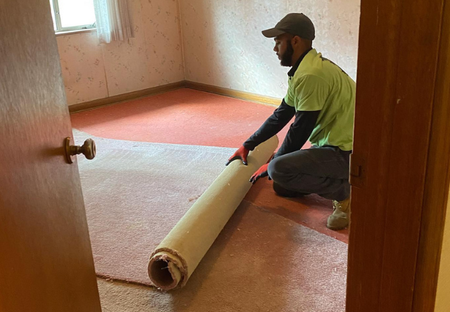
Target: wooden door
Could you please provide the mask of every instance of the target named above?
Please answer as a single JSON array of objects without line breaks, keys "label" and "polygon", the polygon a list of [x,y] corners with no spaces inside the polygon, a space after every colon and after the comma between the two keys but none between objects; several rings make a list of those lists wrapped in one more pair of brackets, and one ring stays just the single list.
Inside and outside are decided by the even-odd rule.
[{"label": "wooden door", "polygon": [[72,136],[72,132],[62,79],[59,60],[48,0],[0,0],[0,141],[1,145],[0,160],[0,312],[92,312],[101,311],[77,164],[69,164],[64,161],[63,138]]},{"label": "wooden door", "polygon": [[362,0],[359,46],[354,148],[351,162],[352,210],[349,245],[347,293],[347,312],[373,311],[398,312],[433,312],[438,268],[449,181],[448,173],[449,167],[448,84],[443,83],[449,72],[446,63],[448,52],[447,31],[443,31],[443,9],[446,5],[445,0],[398,0],[386,1]]}]

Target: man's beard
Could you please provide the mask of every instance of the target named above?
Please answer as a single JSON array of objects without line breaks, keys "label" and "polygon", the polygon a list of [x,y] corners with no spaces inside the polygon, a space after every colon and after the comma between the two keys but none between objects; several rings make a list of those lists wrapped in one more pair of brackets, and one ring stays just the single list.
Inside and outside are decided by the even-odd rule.
[{"label": "man's beard", "polygon": [[287,42],[288,45],[285,52],[284,53],[281,57],[281,62],[280,62],[282,66],[292,66],[291,61],[292,63],[292,57],[294,52],[292,44],[289,42]]}]

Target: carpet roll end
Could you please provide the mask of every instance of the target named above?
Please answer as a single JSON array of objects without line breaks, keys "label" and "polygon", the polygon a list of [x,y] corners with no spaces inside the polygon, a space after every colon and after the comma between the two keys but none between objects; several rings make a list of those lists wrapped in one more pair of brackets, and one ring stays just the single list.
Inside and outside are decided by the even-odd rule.
[{"label": "carpet roll end", "polygon": [[179,268],[180,262],[176,256],[172,255],[167,252],[158,252],[151,257],[148,267],[148,273],[149,277],[154,284],[156,286],[160,289],[165,291],[177,288],[179,285],[181,288],[184,276],[182,272],[183,268]]}]

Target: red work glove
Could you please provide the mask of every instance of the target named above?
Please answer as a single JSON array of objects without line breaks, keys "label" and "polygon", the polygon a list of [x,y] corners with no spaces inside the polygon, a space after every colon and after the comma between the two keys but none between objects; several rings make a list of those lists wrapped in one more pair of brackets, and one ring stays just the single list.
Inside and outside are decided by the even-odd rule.
[{"label": "red work glove", "polygon": [[[253,184],[260,178],[268,176],[267,168],[268,168],[269,163],[265,163],[267,164],[262,165],[251,177],[249,181]],[[270,180],[270,177],[269,178]]]},{"label": "red work glove", "polygon": [[241,159],[243,164],[246,165],[247,165],[247,157],[249,153],[249,150],[242,145],[228,160],[227,164],[225,165],[228,166],[233,160],[240,159]]}]

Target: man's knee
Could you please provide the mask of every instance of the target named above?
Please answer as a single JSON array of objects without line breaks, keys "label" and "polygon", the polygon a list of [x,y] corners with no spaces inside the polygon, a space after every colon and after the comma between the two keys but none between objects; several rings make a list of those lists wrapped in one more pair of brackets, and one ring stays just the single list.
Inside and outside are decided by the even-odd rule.
[{"label": "man's knee", "polygon": [[283,182],[292,171],[293,170],[289,170],[289,164],[288,162],[283,160],[283,157],[279,157],[274,159],[269,163],[268,169],[268,173],[270,177],[270,178],[279,183],[283,184]]}]

